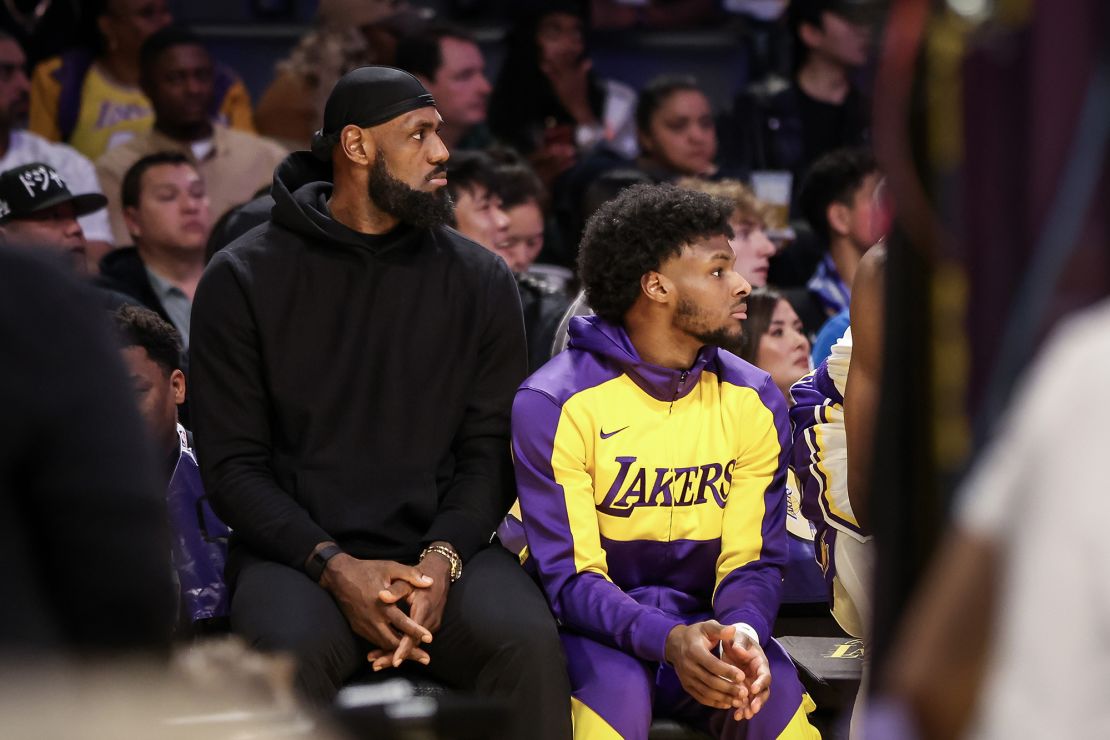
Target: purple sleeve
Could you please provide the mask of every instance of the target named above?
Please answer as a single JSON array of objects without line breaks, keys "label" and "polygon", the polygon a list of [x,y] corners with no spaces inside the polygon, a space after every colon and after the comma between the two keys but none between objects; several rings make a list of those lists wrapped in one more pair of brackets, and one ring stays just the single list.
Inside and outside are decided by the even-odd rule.
[{"label": "purple sleeve", "polygon": [[585,442],[572,428],[558,429],[564,421],[560,407],[544,394],[528,389],[518,391],[513,407],[513,454],[522,516],[529,549],[539,573],[541,585],[559,624],[648,661],[663,662],[667,634],[682,621],[656,608],[639,604],[608,579],[606,560],[599,535],[592,479],[585,468]]}]

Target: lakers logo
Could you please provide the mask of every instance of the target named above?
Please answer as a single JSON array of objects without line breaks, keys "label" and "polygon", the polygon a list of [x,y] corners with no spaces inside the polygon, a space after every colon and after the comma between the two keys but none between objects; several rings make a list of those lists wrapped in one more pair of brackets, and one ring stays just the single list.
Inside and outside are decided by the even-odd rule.
[{"label": "lakers logo", "polygon": [[614,459],[620,468],[602,503],[597,507],[599,512],[618,517],[628,517],[636,508],[692,506],[704,504],[711,500],[720,507],[724,508],[731,483],[735,461],[731,460],[725,465],[715,462],[702,465],[676,468],[647,468],[635,465],[637,457],[618,457]]}]

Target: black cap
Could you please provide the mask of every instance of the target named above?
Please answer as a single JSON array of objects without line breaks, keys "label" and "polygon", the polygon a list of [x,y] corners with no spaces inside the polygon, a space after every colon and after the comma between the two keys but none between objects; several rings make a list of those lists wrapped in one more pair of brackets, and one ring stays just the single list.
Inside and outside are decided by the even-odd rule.
[{"label": "black cap", "polygon": [[344,126],[353,125],[366,128],[382,124],[412,110],[435,105],[434,98],[414,75],[396,68],[385,66],[368,66],[355,69],[341,77],[329,95],[325,106],[323,128],[315,133],[312,140],[312,152],[321,159],[328,159],[332,148]]},{"label": "black cap", "polygon": [[43,163],[36,162],[8,170],[0,174],[0,224],[31,216],[37,212],[68,202],[73,203],[76,216],[83,216],[107,206],[107,198],[99,193],[73,195],[64,181],[52,167]]}]

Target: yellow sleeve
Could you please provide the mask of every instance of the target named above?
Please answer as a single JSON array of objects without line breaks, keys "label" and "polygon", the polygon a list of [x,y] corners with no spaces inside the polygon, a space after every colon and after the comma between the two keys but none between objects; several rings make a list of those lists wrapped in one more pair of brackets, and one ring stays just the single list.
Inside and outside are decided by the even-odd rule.
[{"label": "yellow sleeve", "polygon": [[58,123],[58,111],[61,86],[53,74],[60,68],[62,61],[60,57],[53,57],[37,65],[32,74],[29,110],[29,122],[28,127],[30,131],[52,141],[61,141],[61,132]]}]

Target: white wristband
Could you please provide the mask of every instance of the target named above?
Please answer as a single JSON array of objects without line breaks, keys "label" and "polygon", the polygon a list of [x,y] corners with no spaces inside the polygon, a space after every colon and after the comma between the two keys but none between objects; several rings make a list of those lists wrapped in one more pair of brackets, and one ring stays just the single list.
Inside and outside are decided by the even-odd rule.
[{"label": "white wristband", "polygon": [[738,633],[741,633],[749,637],[754,644],[759,645],[760,643],[759,636],[752,626],[746,623],[737,623],[733,625],[736,629]]}]

